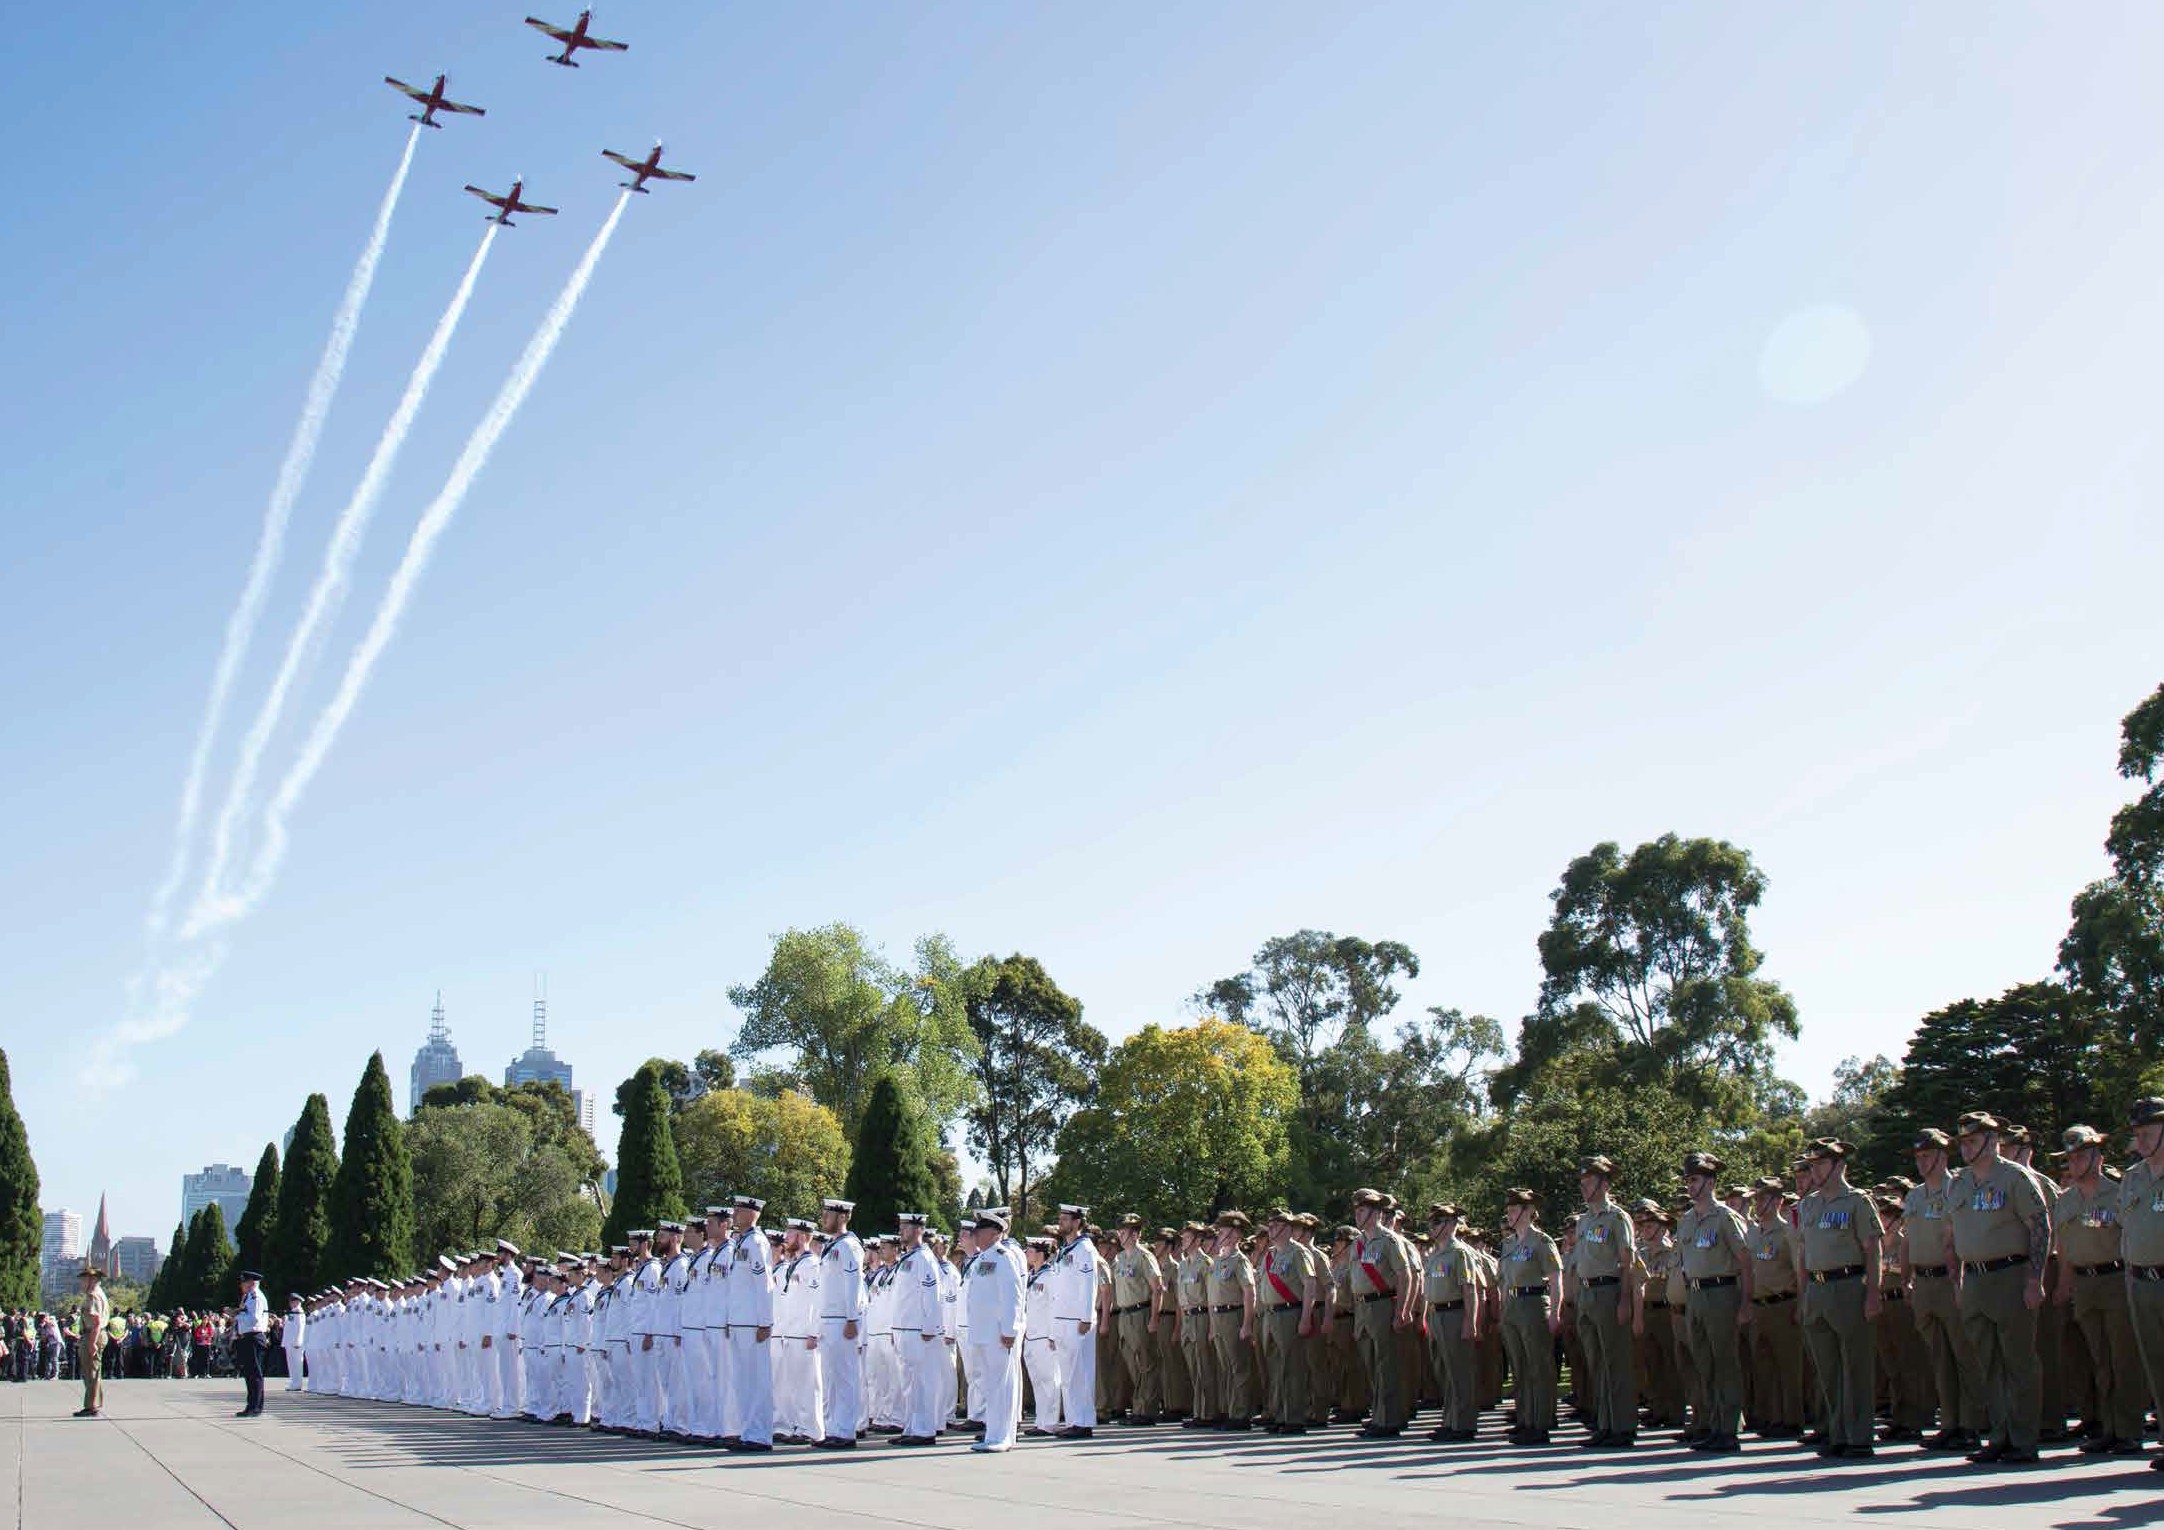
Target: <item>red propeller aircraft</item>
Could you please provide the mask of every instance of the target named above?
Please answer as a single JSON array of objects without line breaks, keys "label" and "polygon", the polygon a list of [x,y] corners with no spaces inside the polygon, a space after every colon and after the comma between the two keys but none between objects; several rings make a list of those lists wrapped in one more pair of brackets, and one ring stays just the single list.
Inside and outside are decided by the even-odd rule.
[{"label": "red propeller aircraft", "polygon": [[643,160],[637,160],[612,150],[603,150],[604,157],[629,170],[634,175],[634,182],[619,183],[629,190],[646,194],[648,189],[644,183],[649,178],[671,181],[692,181],[697,178],[691,173],[661,168],[660,162],[664,147],[658,140],[650,152]]},{"label": "red propeller aircraft", "polygon": [[490,193],[480,187],[468,184],[464,189],[500,209],[487,220],[504,227],[516,227],[510,220],[512,213],[550,215],[557,213],[555,208],[522,202],[523,178],[514,180],[507,194],[501,196]]},{"label": "red propeller aircraft", "polygon": [[441,128],[442,124],[434,120],[434,114],[440,110],[458,114],[485,115],[485,110],[477,106],[458,103],[446,98],[447,75],[439,74],[432,88],[425,90],[387,76],[384,81],[421,105],[423,109],[418,115],[410,115],[409,119],[431,128]]},{"label": "red propeller aircraft", "polygon": [[590,9],[582,12],[575,23],[567,30],[534,16],[525,17],[525,23],[544,33],[563,46],[562,53],[548,56],[548,61],[567,67],[579,67],[574,55],[581,49],[601,51],[626,51],[627,44],[594,37],[588,34],[592,13]]}]

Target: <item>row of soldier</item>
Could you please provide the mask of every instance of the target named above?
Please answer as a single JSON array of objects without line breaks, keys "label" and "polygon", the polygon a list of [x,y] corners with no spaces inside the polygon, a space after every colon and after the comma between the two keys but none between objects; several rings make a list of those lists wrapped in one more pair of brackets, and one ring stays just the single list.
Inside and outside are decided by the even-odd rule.
[{"label": "row of soldier", "polygon": [[2069,1128],[2056,1179],[2031,1167],[2028,1134],[1979,1111],[1914,1138],[1917,1178],[1851,1186],[1844,1143],[1816,1141],[1782,1180],[1724,1185],[1718,1156],[1685,1157],[1680,1201],[1618,1203],[1615,1163],[1597,1156],[1579,1166],[1584,1209],[1550,1237],[1537,1192],[1512,1190],[1492,1234],[1446,1203],[1430,1207],[1424,1236],[1390,1195],[1358,1190],[1349,1228],[1280,1208],[1256,1226],[1237,1210],[1174,1230],[1124,1215],[1106,1232],[1069,1204],[1042,1236],[1017,1242],[1000,1207],[967,1218],[952,1246],[914,1213],[892,1235],[858,1239],[846,1201],[770,1233],[752,1196],[683,1227],[667,1223],[603,1257],[524,1259],[508,1244],[396,1284],[357,1282],[310,1303],[306,1347],[311,1388],[762,1451],[777,1441],[844,1450],[875,1434],[918,1446],[949,1430],[981,1435],[978,1449],[1006,1449],[1018,1432],[1087,1438],[1100,1420],[1296,1434],[1352,1422],[1377,1439],[1400,1435],[1422,1401],[1438,1404],[1434,1442],[1468,1441],[1511,1386],[1510,1440],[1544,1446],[1556,1426],[1558,1366],[1567,1366],[1590,1448],[1631,1448],[1643,1420],[1706,1452],[1736,1451],[1746,1425],[1768,1439],[1801,1437],[1830,1459],[1868,1457],[1883,1434],[1991,1462],[2032,1462],[2075,1413],[2086,1452],[2138,1454],[2147,1411],[2164,1377],[2164,1101],[2147,1099],[2129,1117],[2136,1160],[2122,1176],[2093,1128]]}]

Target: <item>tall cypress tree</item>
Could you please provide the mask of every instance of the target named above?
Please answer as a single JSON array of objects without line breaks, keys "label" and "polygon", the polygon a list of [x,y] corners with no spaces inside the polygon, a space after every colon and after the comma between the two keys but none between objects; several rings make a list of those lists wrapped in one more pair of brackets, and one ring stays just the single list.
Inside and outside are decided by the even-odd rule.
[{"label": "tall cypress tree", "polygon": [[177,1222],[165,1255],[153,1280],[149,1300],[150,1310],[170,1312],[180,1305],[175,1290],[182,1269],[187,1237],[186,1224]]},{"label": "tall cypress tree", "polygon": [[898,1212],[922,1211],[939,1221],[937,1181],[932,1168],[930,1139],[920,1111],[913,1106],[891,1074],[881,1076],[874,1084],[861,1119],[845,1193],[855,1204],[854,1225],[879,1231],[893,1226]]},{"label": "tall cypress tree", "polygon": [[343,1151],[331,1195],[331,1240],[328,1261],[331,1273],[340,1278],[362,1275],[385,1278],[407,1272],[413,1259],[414,1218],[410,1160],[381,1053],[372,1053],[346,1118]]},{"label": "tall cypress tree", "polygon": [[331,1234],[330,1204],[339,1163],[325,1096],[311,1093],[296,1124],[279,1184],[276,1215],[262,1267],[274,1300],[282,1301],[287,1292],[311,1293],[320,1287],[326,1273],[326,1254]]},{"label": "tall cypress tree", "polygon": [[201,1209],[191,1223],[187,1235],[183,1266],[177,1284],[176,1301],[192,1310],[231,1305],[237,1294],[232,1282],[233,1253],[221,1204],[212,1201]]},{"label": "tall cypress tree", "polygon": [[11,1078],[4,1050],[0,1050],[0,1308],[35,1307],[39,1294],[39,1258],[42,1230],[39,1202],[39,1179],[24,1127],[12,1099]]},{"label": "tall cypress tree", "polygon": [[651,1228],[657,1220],[679,1218],[685,1213],[680,1168],[670,1121],[670,1100],[657,1063],[650,1061],[640,1067],[619,1093],[625,1110],[618,1151],[618,1186],[602,1231],[605,1242],[619,1242],[628,1228]]},{"label": "tall cypress tree", "polygon": [[278,1152],[275,1143],[267,1143],[260,1158],[253,1178],[250,1195],[234,1231],[238,1268],[265,1272],[271,1240],[274,1236],[280,1185]]}]

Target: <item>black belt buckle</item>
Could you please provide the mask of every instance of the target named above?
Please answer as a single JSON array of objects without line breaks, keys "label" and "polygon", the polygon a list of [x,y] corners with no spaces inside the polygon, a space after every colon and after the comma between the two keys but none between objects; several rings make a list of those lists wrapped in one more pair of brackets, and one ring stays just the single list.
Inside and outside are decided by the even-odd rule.
[{"label": "black belt buckle", "polygon": [[1269,1310],[1274,1313],[1280,1313],[1299,1310],[1303,1304],[1297,1302],[1274,1303]]},{"label": "black belt buckle", "polygon": [[1396,1293],[1387,1291],[1364,1294],[1360,1296],[1359,1300],[1364,1303],[1371,1303],[1390,1300],[1394,1299]]},{"label": "black belt buckle", "polygon": [[2164,1265],[2153,1265],[2151,1266],[2130,1266],[2130,1272],[2134,1279],[2149,1283],[2164,1282]]},{"label": "black belt buckle", "polygon": [[1512,1293],[1516,1298],[1545,1297],[1548,1293],[1546,1285],[1513,1288]]},{"label": "black belt buckle", "polygon": [[1865,1273],[1864,1266],[1856,1265],[1808,1272],[1811,1283],[1820,1285],[1860,1278]]},{"label": "black belt buckle", "polygon": [[1688,1288],[1697,1290],[1726,1288],[1738,1284],[1739,1277],[1732,1275],[1697,1278],[1687,1278]]},{"label": "black belt buckle", "polygon": [[1620,1276],[1605,1276],[1585,1277],[1579,1282],[1582,1287],[1589,1289],[1604,1288],[1620,1284]]},{"label": "black belt buckle", "polygon": [[1433,1310],[1442,1312],[1463,1310],[1465,1303],[1463,1299],[1433,1303],[1429,1304]]},{"label": "black belt buckle", "polygon": [[1793,1300],[1797,1295],[1796,1291],[1785,1291],[1762,1296],[1753,1296],[1753,1306],[1768,1307]]},{"label": "black belt buckle", "polygon": [[2108,1262],[2089,1266],[2075,1266],[2074,1273],[2079,1277],[2087,1277],[2120,1273],[2126,1268],[2123,1260],[2113,1260]]},{"label": "black belt buckle", "polygon": [[1935,1279],[1946,1278],[1951,1274],[1951,1267],[1946,1265],[1931,1267],[1912,1267],[1911,1273],[1920,1278],[1931,1278]]},{"label": "black belt buckle", "polygon": [[1964,1272],[1974,1275],[1997,1273],[2027,1262],[2027,1255],[2016,1254],[1983,1261],[1963,1261]]}]

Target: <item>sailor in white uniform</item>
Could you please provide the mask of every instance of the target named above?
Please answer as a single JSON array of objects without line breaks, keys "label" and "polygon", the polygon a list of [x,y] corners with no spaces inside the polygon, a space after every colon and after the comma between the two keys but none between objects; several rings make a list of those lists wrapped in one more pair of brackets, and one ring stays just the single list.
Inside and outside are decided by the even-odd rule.
[{"label": "sailor in white uniform", "polygon": [[1022,1252],[1008,1235],[1011,1216],[1006,1207],[981,1210],[977,1216],[976,1250],[968,1281],[969,1330],[976,1357],[971,1398],[984,1425],[984,1436],[971,1447],[977,1452],[1003,1452],[1012,1448],[1020,1416],[1022,1396],[1022,1344],[1025,1324],[1024,1293],[1026,1274]]},{"label": "sailor in white uniform", "polygon": [[727,1309],[731,1422],[723,1441],[728,1449],[742,1451],[771,1451],[773,1424],[772,1366],[768,1348],[774,1321],[770,1247],[758,1223],[765,1204],[762,1198],[740,1195],[732,1198],[732,1230],[727,1283]]},{"label": "sailor in white uniform", "polygon": [[1058,1234],[1061,1242],[1054,1279],[1053,1298],[1054,1337],[1062,1369],[1062,1408],[1068,1430],[1092,1431],[1096,1423],[1096,1375],[1097,1341],[1094,1330],[1099,1300],[1100,1258],[1086,1231],[1088,1206],[1062,1203],[1058,1208]]},{"label": "sailor in white uniform", "polygon": [[786,1444],[808,1444],[818,1437],[823,1411],[820,1352],[821,1306],[821,1257],[812,1245],[812,1223],[806,1219],[786,1219],[784,1242],[774,1274],[774,1328],[770,1348],[775,1415],[774,1440]]},{"label": "sailor in white uniform", "polygon": [[1025,1315],[1024,1360],[1034,1404],[1029,1434],[1049,1434],[1061,1427],[1061,1356],[1054,1339],[1053,1298],[1055,1245],[1048,1236],[1029,1239],[1024,1249],[1029,1268],[1024,1291]]},{"label": "sailor in white uniform", "polygon": [[[942,1298],[938,1256],[925,1241],[926,1213],[905,1212],[897,1216],[902,1253],[894,1268],[893,1338],[902,1363],[906,1404],[903,1432],[889,1442],[897,1446],[933,1445],[942,1426],[939,1414],[940,1400],[951,1386],[953,1361],[945,1339],[946,1308]],[[944,1388],[939,1380],[942,1371],[949,1379]]]},{"label": "sailor in white uniform", "polygon": [[823,1407],[812,1433],[814,1443],[829,1450],[853,1449],[864,1417],[862,1386],[866,1342],[863,1320],[865,1301],[863,1247],[848,1225],[855,1207],[851,1201],[830,1198],[823,1201],[821,1215],[826,1245],[820,1257],[820,1305],[817,1347]]}]

